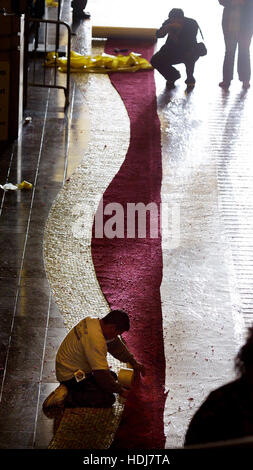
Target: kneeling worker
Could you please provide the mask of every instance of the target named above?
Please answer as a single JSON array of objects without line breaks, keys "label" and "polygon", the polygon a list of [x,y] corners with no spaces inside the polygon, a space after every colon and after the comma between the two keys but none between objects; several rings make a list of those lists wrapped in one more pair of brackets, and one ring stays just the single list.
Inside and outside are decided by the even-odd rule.
[{"label": "kneeling worker", "polygon": [[130,392],[117,381],[117,375],[110,371],[107,359],[107,351],[121,362],[130,363],[134,370],[145,376],[145,367],[141,364],[137,362],[118,335],[130,329],[130,322],[127,313],[121,310],[112,310],[105,316],[102,319],[87,317],[80,321],[67,335],[61,344],[56,356],[56,376],[60,384],[55,391],[50,394],[43,404],[43,409],[53,406],[80,407],[93,407],[102,408],[112,406],[115,401],[114,393],[117,393],[125,399]]}]

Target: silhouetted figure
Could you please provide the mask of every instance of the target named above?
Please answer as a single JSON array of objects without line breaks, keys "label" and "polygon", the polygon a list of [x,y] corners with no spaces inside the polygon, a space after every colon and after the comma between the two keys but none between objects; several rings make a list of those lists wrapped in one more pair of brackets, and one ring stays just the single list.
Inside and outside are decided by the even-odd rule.
[{"label": "silhouetted figure", "polygon": [[45,0],[35,0],[37,1],[32,0],[28,0],[27,2],[27,6],[28,10],[30,16],[34,18],[38,18],[42,19],[44,17],[45,11]]},{"label": "silhouetted figure", "polygon": [[215,442],[243,438],[243,437],[253,435],[253,326],[249,330],[247,341],[240,350],[235,360],[235,368],[241,377],[225,385],[210,393],[207,398],[192,418],[185,437],[185,445],[191,445]]},{"label": "silhouetted figure", "polygon": [[72,0],[71,4],[73,11],[73,18],[80,19],[89,19],[90,17],[90,13],[84,11],[86,7],[87,3],[88,0]]},{"label": "silhouetted figure", "polygon": [[168,19],[163,23],[161,27],[156,33],[156,38],[161,38],[168,35],[166,42],[158,52],[152,57],[151,62],[152,66],[160,72],[167,81],[167,88],[175,88],[175,81],[180,78],[180,72],[172,65],[176,64],[185,63],[187,78],[185,82],[188,87],[194,87],[195,83],[194,72],[195,63],[198,59],[200,55],[197,49],[197,39],[196,39],[199,27],[197,22],[193,19],[185,17],[183,10],[175,8],[170,11]]},{"label": "silhouetted figure", "polygon": [[219,0],[219,3],[224,6],[222,23],[225,45],[225,54],[223,66],[223,81],[219,84],[223,89],[228,89],[233,78],[235,55],[236,50],[238,46],[238,57],[237,68],[239,79],[243,84],[243,89],[248,89],[250,85],[251,70],[250,57],[250,45],[253,32],[253,0]]}]

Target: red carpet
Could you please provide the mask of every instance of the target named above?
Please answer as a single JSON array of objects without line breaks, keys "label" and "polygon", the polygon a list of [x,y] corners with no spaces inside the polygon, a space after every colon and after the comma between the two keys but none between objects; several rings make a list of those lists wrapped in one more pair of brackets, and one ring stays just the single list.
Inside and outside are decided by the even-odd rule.
[{"label": "red carpet", "polygon": [[[130,349],[138,360],[146,365],[147,377],[138,381],[134,386],[126,403],[122,421],[115,438],[113,448],[160,449],[164,447],[165,441],[163,422],[163,410],[166,396],[164,392],[165,370],[160,293],[160,285],[162,277],[162,259],[160,230],[157,238],[150,238],[149,223],[147,223],[147,234],[145,238],[126,238],[127,222],[126,224],[127,203],[156,203],[159,209],[162,170],[161,161],[160,123],[157,114],[156,96],[153,70],[134,73],[114,73],[110,75],[112,83],[120,95],[129,114],[131,131],[129,149],[124,163],[104,194],[103,202],[104,206],[110,202],[122,204],[124,211],[124,238],[95,238],[93,229],[92,254],[98,280],[111,309],[121,308],[128,312],[131,322],[131,330],[123,335]],[[140,53],[149,61],[153,53],[153,45],[149,43],[109,40],[105,52],[114,54],[114,47],[127,48],[131,51]],[[104,216],[104,223],[113,216]]]}]

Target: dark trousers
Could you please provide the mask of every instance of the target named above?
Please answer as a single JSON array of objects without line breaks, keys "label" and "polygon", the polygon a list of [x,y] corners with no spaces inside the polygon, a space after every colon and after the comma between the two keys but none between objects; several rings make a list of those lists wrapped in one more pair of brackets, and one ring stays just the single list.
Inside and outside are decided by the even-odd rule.
[{"label": "dark trousers", "polygon": [[106,391],[99,387],[97,383],[92,374],[89,374],[85,379],[79,382],[76,381],[75,376],[70,380],[61,383],[65,385],[68,390],[68,394],[67,398],[65,402],[65,406],[70,408],[79,407],[83,407],[106,408],[111,407],[115,401],[115,397],[113,393],[106,392]]},{"label": "dark trousers", "polygon": [[234,65],[235,57],[235,53],[238,46],[238,55],[237,68],[239,79],[240,81],[245,82],[250,81],[251,74],[250,53],[250,46],[252,34],[241,33],[237,33],[237,36],[228,32],[225,30],[223,30],[224,35],[225,47],[225,54],[223,66],[223,81],[230,82],[233,78]]},{"label": "dark trousers", "polygon": [[37,18],[41,18],[42,19],[45,13],[45,0],[37,0],[36,3],[32,0],[28,0],[27,4],[29,13],[31,17]]},{"label": "dark trousers", "polygon": [[173,65],[182,63],[185,64],[186,70],[187,78],[186,82],[190,82],[195,81],[193,76],[195,64],[197,58],[193,57],[188,57],[185,55],[180,54],[176,55],[175,53],[171,54],[162,49],[156,53],[151,59],[151,65],[157,70],[158,70],[165,79],[173,82],[180,78],[180,73]]},{"label": "dark trousers", "polygon": [[84,9],[86,8],[87,2],[89,0],[72,0],[71,5],[73,9],[73,13],[78,14],[82,14]]}]

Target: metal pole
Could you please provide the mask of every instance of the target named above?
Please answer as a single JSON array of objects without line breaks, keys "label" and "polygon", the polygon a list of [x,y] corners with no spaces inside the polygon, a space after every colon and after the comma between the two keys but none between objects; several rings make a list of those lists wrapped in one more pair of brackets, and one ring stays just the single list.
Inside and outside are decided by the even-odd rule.
[{"label": "metal pole", "polygon": [[57,16],[56,33],[56,52],[58,51],[59,47],[59,36],[60,38],[59,29],[60,14],[61,8],[61,0],[58,0],[58,7]]}]

